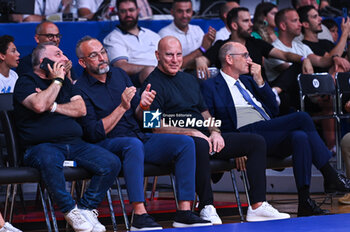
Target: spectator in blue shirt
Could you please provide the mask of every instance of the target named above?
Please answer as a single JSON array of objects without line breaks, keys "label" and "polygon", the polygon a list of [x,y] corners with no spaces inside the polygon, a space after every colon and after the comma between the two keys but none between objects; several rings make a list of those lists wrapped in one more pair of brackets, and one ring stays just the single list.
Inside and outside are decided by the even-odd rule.
[{"label": "spectator in blue shirt", "polygon": [[106,50],[98,40],[87,36],[83,38],[77,43],[76,50],[80,65],[86,70],[77,83],[87,107],[87,115],[80,120],[83,128],[85,139],[94,142],[119,156],[122,160],[129,200],[132,204],[135,213],[132,224],[131,230],[144,230],[159,229],[163,228],[148,215],[144,205],[143,179],[144,167],[144,162],[152,163],[158,165],[170,165],[173,161],[175,164],[175,173],[179,204],[173,225],[175,227],[181,227],[211,225],[211,223],[196,216],[190,209],[190,202],[194,199],[195,185],[195,153],[194,142],[190,137],[182,135],[158,134],[143,133],[139,127],[136,119],[140,119],[144,110],[148,110],[156,94],[149,84],[140,97],[136,95],[136,91],[125,71],[116,67],[110,67]]}]

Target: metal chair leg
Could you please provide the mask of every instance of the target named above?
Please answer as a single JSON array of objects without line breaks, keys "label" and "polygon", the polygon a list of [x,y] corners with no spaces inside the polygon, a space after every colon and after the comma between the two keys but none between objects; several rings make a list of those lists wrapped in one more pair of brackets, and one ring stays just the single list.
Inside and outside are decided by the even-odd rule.
[{"label": "metal chair leg", "polygon": [[122,210],[123,215],[125,224],[127,230],[130,230],[130,226],[126,211],[125,207],[124,200],[121,189],[120,183],[118,178],[117,177],[116,181],[118,193],[122,209]]},{"label": "metal chair leg", "polygon": [[18,187],[18,194],[20,198],[21,203],[23,210],[24,214],[26,214],[26,210],[24,198],[23,194],[22,185],[21,183]]},{"label": "metal chair leg", "polygon": [[114,211],[112,201],[111,193],[111,189],[110,188],[107,192],[107,198],[110,211],[112,224],[113,226],[113,231],[117,231],[117,224]]},{"label": "metal chair leg", "polygon": [[250,187],[249,188],[249,183],[247,177],[246,171],[241,171],[241,173],[243,177],[243,182],[245,190],[245,191],[247,202],[249,206],[251,205],[250,202],[249,193],[248,195],[249,191]]},{"label": "metal chair leg", "polygon": [[80,195],[80,200],[83,196],[86,188],[86,180],[84,180],[83,179],[82,184]]},{"label": "metal chair leg", "polygon": [[51,199],[50,195],[47,191],[47,199],[49,206],[51,214],[51,216],[53,224],[54,230],[55,232],[59,232],[57,222],[55,215],[55,212]]},{"label": "metal chair leg", "polygon": [[196,205],[198,201],[198,196],[199,195],[195,194],[195,198],[192,205],[191,211],[194,212],[196,207]]},{"label": "metal chair leg", "polygon": [[12,222],[13,212],[15,201],[17,199],[15,199],[17,192],[17,184],[14,184],[13,187],[12,196],[10,209],[9,216],[9,220],[10,224]]},{"label": "metal chair leg", "polygon": [[175,178],[173,174],[170,174],[170,178],[173,191],[176,205],[176,209],[179,209],[179,205],[178,201],[177,194],[175,186]]},{"label": "metal chair leg", "polygon": [[145,200],[147,200],[147,189],[148,181],[148,177],[144,177],[144,190]]},{"label": "metal chair leg", "polygon": [[47,226],[48,232],[52,232],[52,229],[50,221],[48,212],[46,202],[44,196],[43,190],[42,189],[41,184],[38,184],[39,194],[40,192],[40,197],[42,204],[45,217],[45,219]]},{"label": "metal chair leg", "polygon": [[5,203],[4,214],[3,216],[5,221],[6,221],[7,215],[8,206],[10,195],[12,185],[10,184],[8,184],[6,190],[6,196]]},{"label": "metal chair leg", "polygon": [[154,196],[155,194],[156,188],[158,177],[159,176],[154,176],[153,184],[150,198],[150,201],[153,201],[154,200]]},{"label": "metal chair leg", "polygon": [[236,181],[235,176],[233,168],[231,171],[230,169],[231,178],[234,190],[236,200],[239,212],[241,222],[245,221],[244,220],[243,211],[241,205],[241,203],[239,195]]}]

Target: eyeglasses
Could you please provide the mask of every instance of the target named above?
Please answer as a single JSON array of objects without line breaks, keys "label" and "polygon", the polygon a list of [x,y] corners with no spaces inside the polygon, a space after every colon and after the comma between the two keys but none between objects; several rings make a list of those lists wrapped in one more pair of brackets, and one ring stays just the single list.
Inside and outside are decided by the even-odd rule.
[{"label": "eyeglasses", "polygon": [[89,56],[81,57],[82,58],[91,58],[89,59],[94,60],[98,59],[99,54],[100,55],[104,56],[107,55],[107,52],[105,48],[104,48],[99,52],[93,52],[88,55]]},{"label": "eyeglasses", "polygon": [[37,34],[40,36],[45,36],[50,40],[52,40],[55,36],[57,39],[61,39],[62,37],[62,35],[60,34]]},{"label": "eyeglasses", "polygon": [[240,55],[246,59],[248,59],[250,56],[248,52],[244,52],[246,53],[234,53],[228,54],[231,56],[236,55]]}]

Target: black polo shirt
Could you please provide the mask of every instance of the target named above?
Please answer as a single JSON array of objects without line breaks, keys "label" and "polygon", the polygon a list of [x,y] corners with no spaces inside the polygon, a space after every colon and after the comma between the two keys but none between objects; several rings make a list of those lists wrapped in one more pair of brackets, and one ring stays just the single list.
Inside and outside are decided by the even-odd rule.
[{"label": "black polo shirt", "polygon": [[[164,73],[157,68],[149,75],[144,84],[144,88],[149,82],[151,85],[151,89],[157,92],[156,96],[151,106],[151,110],[159,110],[162,114],[162,118],[174,120],[187,120],[187,118],[194,118],[197,120],[203,120],[202,112],[207,110],[207,107],[201,94],[200,87],[197,79],[193,76],[184,72],[178,72],[175,76],[171,76]],[[191,127],[201,131],[207,134],[207,128],[199,127]]]}]

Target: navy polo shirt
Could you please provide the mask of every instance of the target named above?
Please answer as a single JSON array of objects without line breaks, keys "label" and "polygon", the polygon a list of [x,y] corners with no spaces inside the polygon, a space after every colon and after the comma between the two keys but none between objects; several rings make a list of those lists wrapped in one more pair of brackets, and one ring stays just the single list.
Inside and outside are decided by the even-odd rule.
[{"label": "navy polo shirt", "polygon": [[84,137],[87,141],[95,143],[107,138],[122,137],[136,137],[144,141],[148,139],[148,136],[142,132],[135,118],[134,113],[140,101],[140,96],[135,95],[131,102],[131,108],[127,110],[114,128],[107,134],[106,134],[103,126],[102,119],[111,114],[121,103],[121,96],[125,89],[126,88],[132,86],[129,76],[120,68],[112,67],[107,74],[106,82],[103,83],[84,72],[83,76],[77,81],[76,85],[80,90],[87,108],[87,115],[79,119],[79,121],[83,127]]}]

